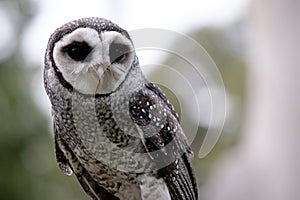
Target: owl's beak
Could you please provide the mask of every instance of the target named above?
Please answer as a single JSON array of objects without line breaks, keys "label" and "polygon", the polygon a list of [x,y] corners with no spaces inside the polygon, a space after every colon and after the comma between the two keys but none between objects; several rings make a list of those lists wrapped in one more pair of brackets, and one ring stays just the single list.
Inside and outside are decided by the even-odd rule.
[{"label": "owl's beak", "polygon": [[103,78],[102,77],[105,71],[101,68],[100,68],[96,70],[95,69],[95,74],[96,76],[99,80]]},{"label": "owl's beak", "polygon": [[99,64],[93,67],[94,73],[97,79],[101,80],[104,74],[109,68],[110,67],[109,63],[103,63]]}]

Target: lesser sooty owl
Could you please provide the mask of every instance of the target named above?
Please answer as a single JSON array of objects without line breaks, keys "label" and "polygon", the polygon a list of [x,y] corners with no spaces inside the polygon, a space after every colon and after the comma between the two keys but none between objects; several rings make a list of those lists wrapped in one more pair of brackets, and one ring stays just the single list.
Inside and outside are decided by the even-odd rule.
[{"label": "lesser sooty owl", "polygon": [[141,71],[132,40],[127,31],[110,21],[102,18],[82,18],[68,23],[57,29],[50,37],[45,56],[44,77],[44,85],[52,106],[52,110],[55,150],[58,165],[63,172],[70,175],[74,173],[84,190],[92,199],[114,200],[197,200],[197,187],[191,164],[193,155],[183,131],[180,125],[178,116],[167,98],[157,86],[147,80]]}]

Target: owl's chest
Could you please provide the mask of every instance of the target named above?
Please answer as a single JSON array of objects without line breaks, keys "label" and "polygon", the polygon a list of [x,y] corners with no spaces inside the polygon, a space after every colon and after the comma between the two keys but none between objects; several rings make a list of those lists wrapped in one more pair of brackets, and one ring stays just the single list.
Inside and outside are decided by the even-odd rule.
[{"label": "owl's chest", "polygon": [[128,105],[129,104],[127,99],[118,100],[117,102],[108,97],[104,98],[86,98],[78,97],[72,99],[62,112],[61,117],[62,122],[67,128],[72,126],[72,131],[67,131],[75,136],[81,138],[82,141],[86,140],[87,143],[93,143],[93,145],[98,144],[110,142],[120,147],[124,147],[128,145],[133,136],[138,137],[137,129],[135,128],[135,124],[130,116]]},{"label": "owl's chest", "polygon": [[151,161],[148,155],[144,153],[144,149],[138,128],[131,118],[129,112],[127,99],[122,99],[117,102],[114,101],[109,98],[103,99],[97,99],[73,98],[65,108],[61,110],[59,118],[63,127],[64,131],[61,131],[60,138],[66,141],[74,153],[91,161],[96,160],[112,168],[124,171],[139,172],[145,170],[145,168]]}]

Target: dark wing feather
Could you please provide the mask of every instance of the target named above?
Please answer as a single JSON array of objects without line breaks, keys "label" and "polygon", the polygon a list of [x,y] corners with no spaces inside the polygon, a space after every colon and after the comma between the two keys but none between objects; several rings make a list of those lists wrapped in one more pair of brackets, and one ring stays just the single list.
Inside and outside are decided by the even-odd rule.
[{"label": "dark wing feather", "polygon": [[179,119],[178,115],[173,106],[168,100],[167,98],[162,92],[159,87],[154,84],[150,82],[151,83],[149,83],[145,85],[146,87],[147,88],[156,94],[165,104],[169,109],[172,114],[178,121],[179,123]]},{"label": "dark wing feather", "polygon": [[146,83],[145,88],[134,93],[130,100],[129,109],[131,116],[135,122],[140,128],[142,130],[145,149],[154,161],[159,167],[157,172],[158,176],[163,178],[167,185],[170,195],[173,200],[194,200],[198,199],[197,188],[193,171],[191,167],[191,162],[193,155],[186,138],[180,126],[178,116],[173,107],[158,87],[151,83]]}]

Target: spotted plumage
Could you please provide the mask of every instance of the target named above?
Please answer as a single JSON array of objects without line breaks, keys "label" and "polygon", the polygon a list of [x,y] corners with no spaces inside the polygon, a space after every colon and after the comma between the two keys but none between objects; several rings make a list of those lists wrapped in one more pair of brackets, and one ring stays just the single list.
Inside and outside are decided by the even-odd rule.
[{"label": "spotted plumage", "polygon": [[111,200],[197,200],[197,188],[191,165],[193,155],[180,125],[178,116],[173,107],[159,88],[145,78],[140,69],[138,59],[135,53],[133,44],[127,32],[115,24],[107,20],[99,18],[83,18],[69,23],[57,29],[50,37],[45,57],[44,80],[45,88],[51,102],[56,155],[58,165],[63,172],[69,175],[74,173],[85,191],[92,199]]}]

